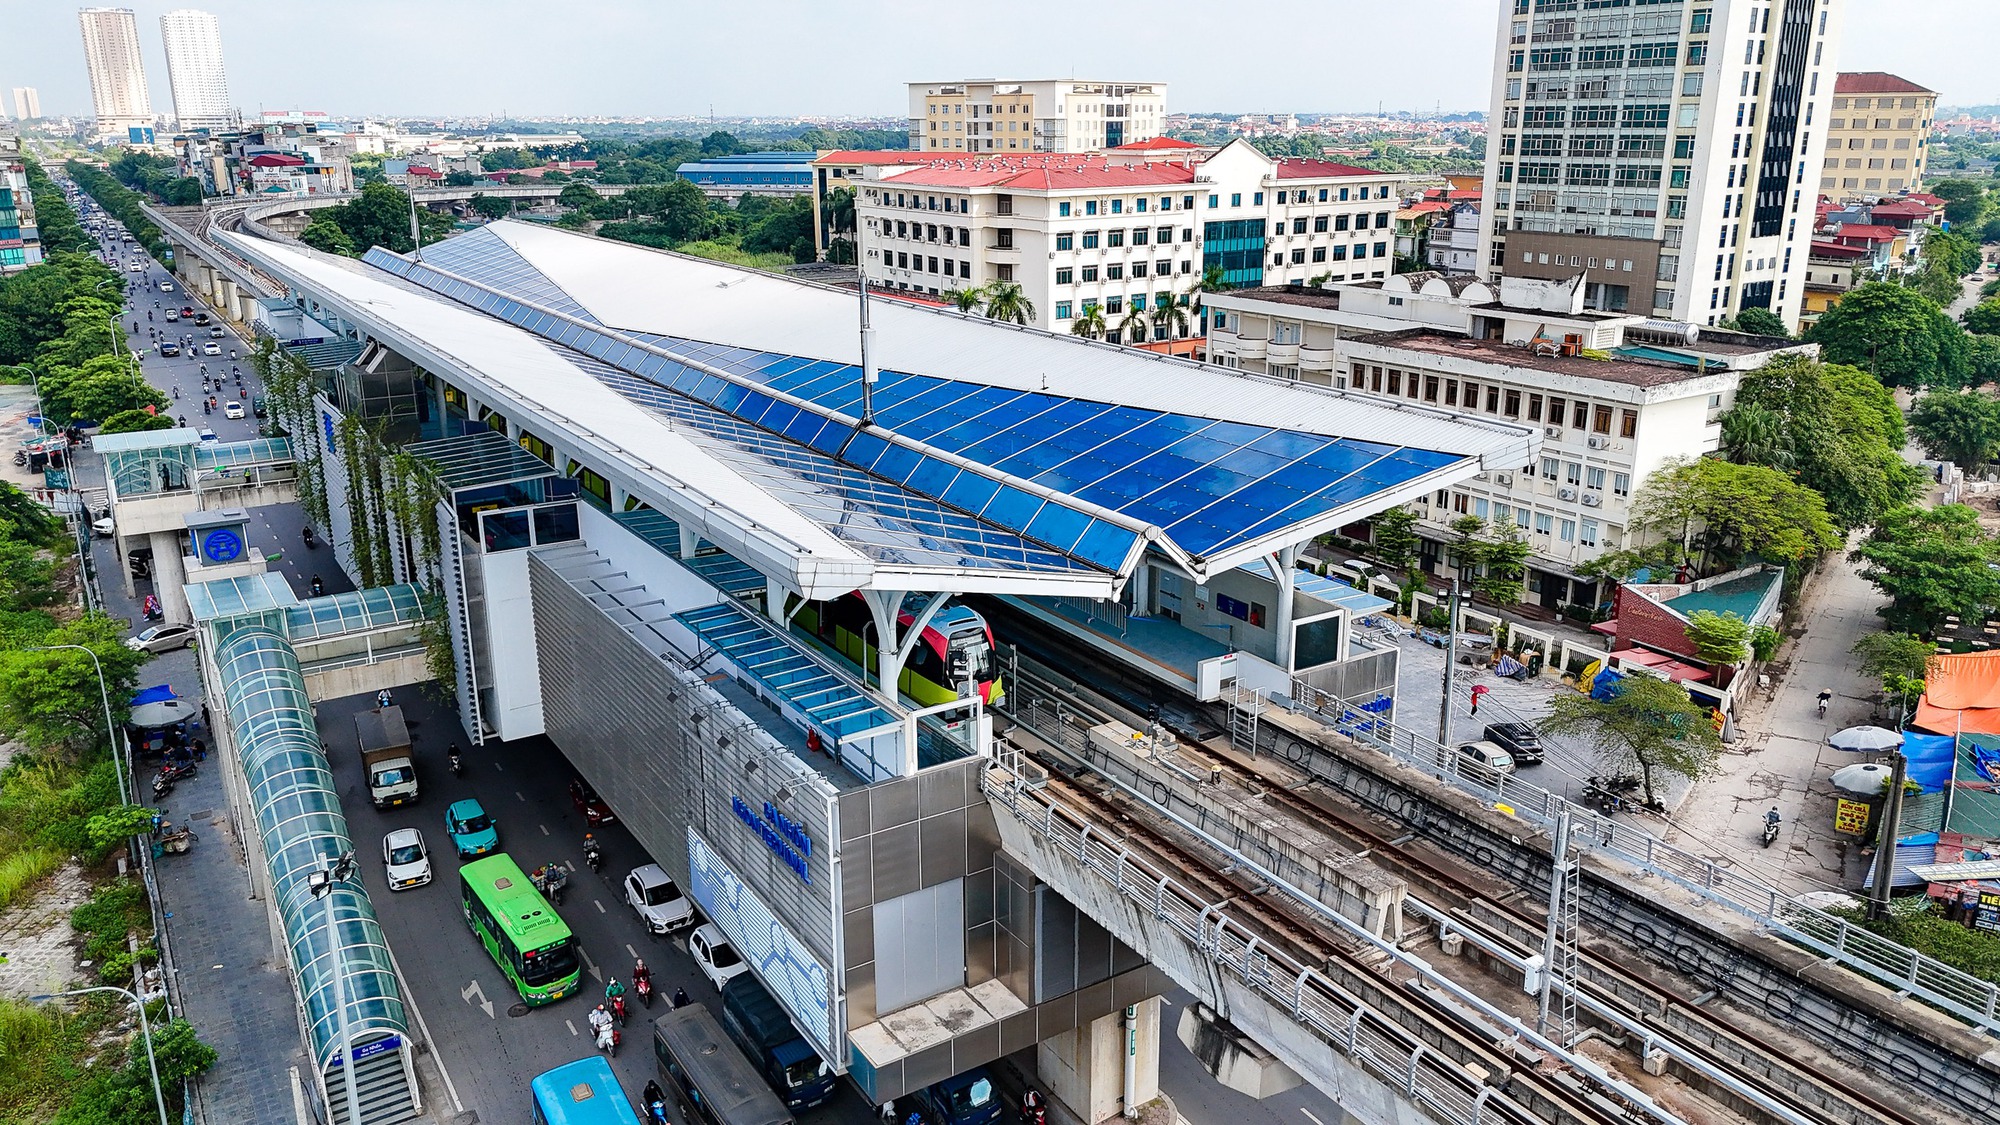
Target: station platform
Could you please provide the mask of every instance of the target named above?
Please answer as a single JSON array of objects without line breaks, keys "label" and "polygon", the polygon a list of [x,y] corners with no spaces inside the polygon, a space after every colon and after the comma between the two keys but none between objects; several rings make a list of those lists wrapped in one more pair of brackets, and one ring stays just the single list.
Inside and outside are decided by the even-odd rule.
[{"label": "station platform", "polygon": [[1098,604],[1061,598],[1029,600],[999,594],[994,600],[1148,675],[1191,695],[1197,692],[1201,663],[1225,656],[1232,651],[1230,645],[1158,616],[1105,615],[1095,609]]}]

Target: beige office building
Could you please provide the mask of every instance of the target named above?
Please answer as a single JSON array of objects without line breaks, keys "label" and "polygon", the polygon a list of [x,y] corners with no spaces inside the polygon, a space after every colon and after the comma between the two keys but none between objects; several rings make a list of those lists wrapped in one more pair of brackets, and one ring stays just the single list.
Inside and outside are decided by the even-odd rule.
[{"label": "beige office building", "polygon": [[84,8],[78,12],[99,135],[123,132],[126,128],[152,126],[154,121],[133,10],[126,8]]},{"label": "beige office building", "polygon": [[1881,72],[1840,73],[1828,123],[1829,135],[1819,190],[1836,200],[1920,190],[1923,183],[1929,139],[1935,119],[1937,93],[1893,74]]},{"label": "beige office building", "polygon": [[1079,153],[1096,151],[1150,139],[1162,133],[1166,115],[1166,84],[1153,82],[1110,82],[1058,79],[1054,80],[925,82],[909,84],[910,148],[921,151],[997,153],[1024,152]]},{"label": "beige office building", "polygon": [[22,121],[38,119],[42,116],[38,90],[34,87],[16,87],[11,89],[15,117]]}]

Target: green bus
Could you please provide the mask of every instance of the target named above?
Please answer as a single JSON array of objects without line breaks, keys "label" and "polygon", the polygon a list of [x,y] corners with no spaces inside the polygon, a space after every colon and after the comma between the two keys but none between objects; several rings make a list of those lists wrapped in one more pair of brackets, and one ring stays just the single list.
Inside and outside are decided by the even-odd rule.
[{"label": "green bus", "polygon": [[503,853],[484,857],[460,867],[462,903],[465,921],[529,1006],[547,1004],[573,994],[578,988],[580,961],[570,929],[511,858]]}]

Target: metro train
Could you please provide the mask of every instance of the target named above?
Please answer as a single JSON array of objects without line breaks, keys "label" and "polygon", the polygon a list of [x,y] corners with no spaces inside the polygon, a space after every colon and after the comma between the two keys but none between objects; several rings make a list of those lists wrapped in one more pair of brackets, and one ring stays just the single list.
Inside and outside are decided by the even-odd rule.
[{"label": "metro train", "polygon": [[[898,682],[900,694],[923,708],[959,699],[958,685],[970,680],[977,685],[979,696],[989,707],[997,703],[1005,693],[998,677],[993,636],[984,616],[969,608],[951,603],[934,614],[906,662]],[[875,628],[869,608],[857,592],[830,601],[808,603],[793,616],[793,628],[814,637],[859,668],[871,672],[876,666]],[[914,614],[905,608],[899,613],[899,630],[914,622]]]}]

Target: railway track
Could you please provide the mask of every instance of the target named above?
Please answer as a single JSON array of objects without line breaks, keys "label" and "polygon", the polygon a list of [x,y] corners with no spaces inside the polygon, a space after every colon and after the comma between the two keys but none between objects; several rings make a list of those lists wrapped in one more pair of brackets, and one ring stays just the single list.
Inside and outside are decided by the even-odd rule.
[{"label": "railway track", "polygon": [[[1752,1120],[1779,1120],[1756,1103],[1805,1109],[1807,1120],[1852,1125],[1919,1125],[1949,1110],[1898,1104],[1871,1093],[1868,1077],[1824,1066],[1802,1042],[1787,1052],[1766,1047],[1776,1028],[1724,1018],[1704,1009],[1701,998],[1586,948],[1580,951],[1578,997],[1581,1011],[1623,1013],[1627,1027],[1678,1045],[1679,1077],[1700,1085],[1705,1094]],[[1387,832],[1377,818],[1324,793],[1313,800],[1314,782],[1279,775],[1270,764],[1248,765],[1231,755],[1198,748],[1194,774],[1205,775],[1212,769],[1303,823],[1330,827],[1411,884],[1414,901],[1406,910],[1434,940],[1448,930],[1486,953],[1497,953],[1517,964],[1538,953],[1546,915],[1523,908],[1517,890],[1485,873],[1471,871],[1421,842]],[[1147,719],[1098,683],[1051,688],[1037,683],[1035,690],[1053,693],[1074,722],[1092,724],[1113,718],[1143,730]],[[1184,870],[1215,870],[1215,863],[1177,847]],[[1099,793],[1095,800],[1116,810],[1125,826],[1135,823],[1134,811]],[[1739,1096],[1718,1075],[1762,1098]],[[1287,926],[1267,921],[1274,934],[1285,934]],[[1263,913],[1276,913],[1260,900]]]}]

